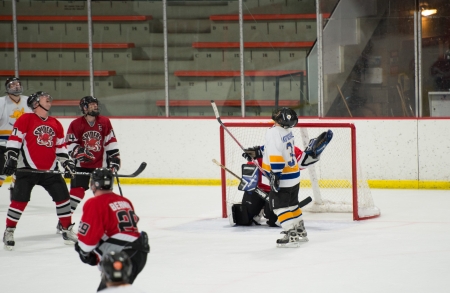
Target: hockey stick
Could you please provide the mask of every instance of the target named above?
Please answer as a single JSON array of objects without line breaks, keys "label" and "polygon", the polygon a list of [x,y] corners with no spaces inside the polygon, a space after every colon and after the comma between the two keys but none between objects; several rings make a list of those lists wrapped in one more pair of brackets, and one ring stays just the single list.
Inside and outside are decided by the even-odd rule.
[{"label": "hockey stick", "polygon": [[[217,165],[238,179],[242,180],[242,178],[240,177],[225,166],[219,163],[217,160],[213,159],[212,161]],[[256,186],[255,192],[263,199],[268,202],[269,202],[269,198],[268,194],[264,191],[257,187]],[[299,203],[299,207],[301,208],[306,205],[310,203],[312,200],[313,199],[309,196],[300,202]]]},{"label": "hockey stick", "polygon": [[[243,151],[245,152],[245,149],[240,143],[233,135],[223,123],[221,120],[218,110],[217,106],[214,101],[215,100],[211,100],[211,104],[215,114],[217,120],[223,128],[231,137],[239,146],[242,150]],[[264,176],[270,180],[269,176],[266,173],[259,164],[257,160],[256,160],[250,156],[252,161],[262,173]]]},{"label": "hockey stick", "polygon": [[121,188],[119,178],[117,175],[118,175],[116,170],[114,173],[116,177],[117,183],[119,190],[121,196],[123,197],[122,189]]},{"label": "hockey stick", "polygon": [[[66,172],[62,172],[57,170],[46,170],[26,169],[17,169],[16,172],[26,172],[31,173],[46,174],[44,173],[51,174],[63,174]],[[134,172],[131,174],[114,174],[115,177],[122,177],[129,178],[136,177],[144,171],[147,165],[147,163],[146,162],[142,162],[138,169]],[[92,174],[88,172],[75,172],[74,175],[89,176]]]}]

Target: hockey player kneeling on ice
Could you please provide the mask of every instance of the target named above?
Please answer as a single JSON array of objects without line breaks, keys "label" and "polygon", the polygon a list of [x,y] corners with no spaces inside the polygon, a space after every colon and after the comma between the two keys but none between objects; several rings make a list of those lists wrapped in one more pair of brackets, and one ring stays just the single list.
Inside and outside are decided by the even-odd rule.
[{"label": "hockey player kneeling on ice", "polygon": [[[78,232],[78,242],[75,246],[75,249],[79,254],[81,261],[92,266],[98,265],[102,259],[101,257],[112,251],[120,252],[121,251],[129,255],[133,268],[128,280],[131,285],[137,276],[145,266],[150,248],[147,235],[145,231],[139,232],[137,225],[139,219],[130,200],[117,194],[112,192],[114,180],[112,170],[105,168],[100,168],[95,170],[91,174],[91,178],[90,187],[95,196],[85,202]],[[102,279],[97,291],[106,288],[106,282]]]},{"label": "hockey player kneeling on ice", "polygon": [[266,133],[264,147],[262,167],[267,176],[262,177],[262,183],[270,186],[269,201],[271,208],[278,217],[278,220],[283,229],[283,237],[276,241],[278,247],[299,247],[300,242],[307,241],[305,228],[302,217],[302,212],[298,202],[298,198],[300,183],[300,171],[301,169],[318,161],[321,153],[332,138],[332,133],[329,129],[317,138],[311,140],[301,159],[295,159],[294,148],[295,147],[294,136],[291,130],[298,122],[298,118],[296,112],[288,107],[274,110],[272,117],[275,123]]},{"label": "hockey player kneeling on ice", "polygon": [[231,225],[244,226],[249,226],[253,224],[258,225],[266,224],[272,227],[280,227],[277,221],[277,217],[271,210],[267,199],[268,195],[265,191],[261,189],[260,180],[261,174],[255,165],[249,163],[249,164],[242,164],[242,175],[241,182],[238,188],[239,190],[244,191],[242,202],[233,204],[231,208],[230,221]]}]

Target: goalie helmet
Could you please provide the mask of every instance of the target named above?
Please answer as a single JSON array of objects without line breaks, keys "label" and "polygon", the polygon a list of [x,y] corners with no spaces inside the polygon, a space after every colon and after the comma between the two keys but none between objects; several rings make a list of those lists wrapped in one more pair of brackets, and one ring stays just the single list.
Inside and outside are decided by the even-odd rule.
[{"label": "goalie helmet", "polygon": [[84,111],[88,111],[90,102],[91,103],[95,103],[98,105],[99,104],[98,99],[92,96],[84,96],[80,101],[80,109],[83,115],[88,114],[86,115],[94,116],[98,116],[100,112],[99,111],[98,109],[95,111],[86,112]]},{"label": "goalie helmet", "polygon": [[42,91],[38,91],[38,92],[32,94],[28,97],[27,102],[27,106],[32,109],[34,110],[35,109],[38,107],[42,107],[44,109],[48,111],[48,110],[44,108],[40,105],[40,101],[42,97],[48,97],[52,102],[53,98],[47,93]]},{"label": "goalie helmet", "polygon": [[96,168],[91,174],[91,186],[93,185],[96,189],[107,190],[112,190],[113,188],[113,174],[111,170],[107,168]]},{"label": "goalie helmet", "polygon": [[272,120],[279,124],[284,128],[291,128],[295,126],[298,122],[298,118],[296,113],[293,109],[284,107],[280,109],[275,109],[272,114]]},{"label": "goalie helmet", "polygon": [[16,77],[10,77],[6,79],[5,85],[6,93],[17,96],[21,94],[22,94],[23,90],[20,79]]},{"label": "goalie helmet", "polygon": [[122,251],[118,252],[112,251],[103,256],[100,265],[102,273],[102,276],[106,282],[112,282],[129,283],[129,279],[132,271],[132,265],[131,261],[129,257],[125,252]]}]

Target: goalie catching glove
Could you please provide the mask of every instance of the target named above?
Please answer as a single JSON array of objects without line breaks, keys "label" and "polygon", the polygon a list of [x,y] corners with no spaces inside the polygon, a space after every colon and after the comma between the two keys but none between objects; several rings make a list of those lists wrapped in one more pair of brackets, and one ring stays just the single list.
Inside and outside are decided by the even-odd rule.
[{"label": "goalie catching glove", "polygon": [[304,152],[309,156],[310,156],[314,159],[318,160],[321,154],[325,148],[331,140],[333,136],[333,132],[330,130],[326,131],[328,132],[324,132],[316,138],[310,140],[308,145]]},{"label": "goalie catching glove", "polygon": [[75,160],[79,161],[80,162],[86,162],[91,161],[95,159],[94,155],[87,149],[78,145],[78,146],[75,147],[71,153],[71,157]]},{"label": "goalie catching glove", "polygon": [[255,146],[250,148],[244,149],[244,153],[242,155],[247,161],[251,161],[254,159],[262,158],[263,156],[263,147],[259,146]]}]

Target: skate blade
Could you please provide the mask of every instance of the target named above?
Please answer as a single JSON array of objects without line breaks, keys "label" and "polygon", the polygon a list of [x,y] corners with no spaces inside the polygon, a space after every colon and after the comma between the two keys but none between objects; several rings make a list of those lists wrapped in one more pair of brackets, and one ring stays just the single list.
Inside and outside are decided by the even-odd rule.
[{"label": "skate blade", "polygon": [[57,229],[56,232],[56,234],[62,234],[62,231]]},{"label": "skate blade", "polygon": [[64,244],[67,245],[73,245],[76,243],[74,241],[70,240],[64,240]]},{"label": "skate blade", "polygon": [[281,244],[277,244],[277,247],[280,248],[296,248],[300,247],[300,243],[296,242],[290,242],[292,243]]},{"label": "skate blade", "polygon": [[12,251],[14,247],[15,246],[12,246],[4,245],[4,249],[8,251]]}]

